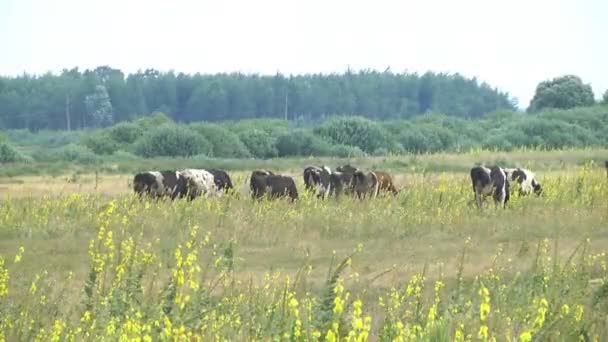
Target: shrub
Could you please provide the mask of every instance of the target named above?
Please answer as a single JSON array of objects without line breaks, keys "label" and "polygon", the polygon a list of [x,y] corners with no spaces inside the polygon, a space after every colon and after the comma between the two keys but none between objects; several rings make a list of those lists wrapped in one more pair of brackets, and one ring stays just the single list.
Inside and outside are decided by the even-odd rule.
[{"label": "shrub", "polygon": [[246,119],[227,124],[228,129],[240,135],[240,134],[254,129],[263,131],[267,133],[271,136],[276,137],[288,131],[289,129],[289,124],[287,121],[278,119]]},{"label": "shrub", "polygon": [[196,123],[189,125],[190,128],[200,134],[211,143],[213,151],[213,156],[220,158],[247,158],[251,156],[247,148],[239,138],[238,135],[230,131],[221,125],[205,123]]},{"label": "shrub", "polygon": [[95,153],[85,146],[73,144],[71,144],[51,150],[41,150],[36,153],[35,159],[39,161],[54,162],[61,161],[74,162],[82,164],[92,164],[97,163],[100,159]]},{"label": "shrub", "polygon": [[82,144],[87,147],[96,154],[101,155],[110,155],[117,151],[119,147],[116,141],[112,139],[108,133],[104,132],[97,132],[84,137],[82,140]]},{"label": "shrub", "polygon": [[173,125],[165,125],[152,130],[145,134],[135,142],[135,153],[143,157],[172,156],[191,156],[201,154],[212,155],[212,146],[205,138],[188,128],[183,126]]},{"label": "shrub", "polygon": [[143,135],[144,131],[141,126],[131,122],[123,122],[114,126],[109,129],[109,136],[116,142],[120,144],[130,144],[134,143],[137,139]]},{"label": "shrub", "polygon": [[304,130],[294,130],[293,132],[285,133],[278,137],[276,143],[277,150],[280,157],[287,156],[326,156],[331,155],[331,145],[320,137],[313,134],[312,132]]},{"label": "shrub", "polygon": [[387,132],[377,123],[361,117],[339,117],[329,119],[320,126],[316,128],[314,133],[335,144],[341,144],[359,147],[362,150],[370,153],[380,148],[388,149],[391,145],[390,138]]},{"label": "shrub", "polygon": [[18,162],[27,160],[28,159],[24,156],[12,146],[9,144],[5,142],[0,142],[0,162],[5,163]]},{"label": "shrub", "polygon": [[136,124],[145,130],[153,129],[163,125],[174,123],[168,116],[160,112],[156,112],[148,116],[143,117],[135,121]]},{"label": "shrub", "polygon": [[264,131],[256,129],[251,129],[253,130],[245,131],[239,134],[240,139],[244,144],[253,156],[259,158],[269,158],[276,157],[278,153],[275,145],[276,139],[274,138],[268,133]]}]

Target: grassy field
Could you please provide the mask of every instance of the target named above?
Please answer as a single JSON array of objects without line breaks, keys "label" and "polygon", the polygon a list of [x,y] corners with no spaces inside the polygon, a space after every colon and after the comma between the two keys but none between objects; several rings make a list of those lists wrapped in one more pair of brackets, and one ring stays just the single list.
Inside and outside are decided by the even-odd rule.
[{"label": "grassy field", "polygon": [[[138,338],[142,340],[414,340],[443,341],[488,340],[554,341],[586,339],[599,341],[608,336],[608,281],[606,247],[608,243],[608,182],[604,167],[584,160],[600,160],[606,151],[598,150],[542,152],[488,153],[410,157],[418,159],[378,158],[349,161],[353,164],[387,169],[394,173],[401,194],[362,202],[349,199],[318,201],[304,193],[295,205],[286,201],[254,202],[248,197],[247,171],[231,172],[238,193],[218,199],[187,201],[140,201],[130,193],[130,174],[83,174],[76,172],[58,176],[13,176],[0,179],[0,252],[0,340],[112,340]],[[481,211],[472,206],[473,191],[466,171],[474,163],[496,161],[532,167],[546,190],[543,197],[514,198],[506,210],[488,207]],[[299,168],[304,162],[340,165],[344,160],[287,160],[273,164],[264,161],[253,166],[278,169],[297,177],[299,189],[303,189]]]}]

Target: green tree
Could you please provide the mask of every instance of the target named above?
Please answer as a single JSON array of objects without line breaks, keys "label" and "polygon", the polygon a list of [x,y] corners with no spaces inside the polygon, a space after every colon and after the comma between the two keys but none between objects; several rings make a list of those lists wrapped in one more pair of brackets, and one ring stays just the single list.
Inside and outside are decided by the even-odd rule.
[{"label": "green tree", "polygon": [[530,103],[528,111],[533,112],[539,111],[545,108],[551,108],[566,109],[581,106],[589,106],[595,103],[594,95],[591,86],[583,83],[579,77],[574,75],[567,75],[548,80],[539,83],[536,89],[535,94]]},{"label": "green tree", "polygon": [[602,102],[602,104],[604,104],[608,105],[608,88],[603,95]]},{"label": "green tree", "polygon": [[104,85],[97,85],[94,92],[86,96],[85,101],[87,112],[92,121],[92,127],[103,127],[111,125],[113,122],[113,109],[107,89]]}]

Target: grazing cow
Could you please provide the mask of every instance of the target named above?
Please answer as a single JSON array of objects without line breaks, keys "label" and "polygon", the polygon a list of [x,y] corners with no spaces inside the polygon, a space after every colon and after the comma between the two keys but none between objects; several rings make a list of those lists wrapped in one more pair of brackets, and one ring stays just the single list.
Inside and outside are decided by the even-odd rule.
[{"label": "grazing cow", "polygon": [[398,195],[398,191],[394,185],[391,175],[385,172],[378,171],[374,171],[374,172],[377,177],[379,183],[378,192],[379,195],[381,191],[388,192],[392,193],[394,195]]},{"label": "grazing cow", "polygon": [[141,197],[147,195],[155,198],[170,197],[173,201],[180,194],[182,190],[179,183],[180,176],[180,172],[176,171],[149,171],[136,174],[133,181],[133,187],[135,192]]},{"label": "grazing cow", "polygon": [[348,164],[346,165],[337,167],[336,170],[336,171],[345,173],[349,173],[352,174],[358,170],[359,169]]},{"label": "grazing cow", "polygon": [[482,204],[482,198],[492,194],[496,205],[502,205],[504,208],[510,197],[509,190],[509,183],[504,170],[499,167],[486,168],[486,167],[477,166],[471,169],[470,174],[475,195],[475,200],[478,208],[481,208]]},{"label": "grazing cow", "polygon": [[253,171],[250,180],[250,187],[252,191],[252,198],[256,199],[264,197],[266,195],[270,198],[277,198],[287,196],[293,201],[299,199],[294,179],[288,176],[277,175],[265,170],[260,171]]},{"label": "grazing cow", "polygon": [[345,165],[336,168],[336,171],[330,174],[330,191],[329,195],[337,197],[343,194],[351,194],[353,190],[353,175],[357,168],[349,165]]},{"label": "grazing cow", "polygon": [[219,191],[223,191],[225,193],[233,189],[233,185],[231,179],[227,173],[226,171],[219,169],[211,169],[207,171],[212,174],[214,178],[214,182],[216,186]]},{"label": "grazing cow", "polygon": [[374,172],[368,172],[367,174],[360,170],[356,170],[353,175],[353,189],[356,196],[360,199],[368,197],[373,198],[378,194],[379,187],[379,183],[378,178]]},{"label": "grazing cow", "polygon": [[504,170],[507,176],[508,181],[512,182],[516,182],[520,185],[519,190],[519,195],[526,196],[533,192],[538,196],[541,195],[543,190],[534,173],[527,169],[519,168],[505,168]]},{"label": "grazing cow", "polygon": [[219,195],[218,188],[215,183],[213,174],[206,170],[202,169],[185,169],[180,174],[180,184],[181,192],[180,197],[187,195],[189,200],[194,200],[196,197],[201,196],[208,197],[212,195]]},{"label": "grazing cow", "polygon": [[331,188],[330,179],[332,173],[330,168],[326,166],[319,167],[313,166],[309,166],[304,169],[303,176],[306,190],[314,193],[320,198],[326,198],[329,194]]}]

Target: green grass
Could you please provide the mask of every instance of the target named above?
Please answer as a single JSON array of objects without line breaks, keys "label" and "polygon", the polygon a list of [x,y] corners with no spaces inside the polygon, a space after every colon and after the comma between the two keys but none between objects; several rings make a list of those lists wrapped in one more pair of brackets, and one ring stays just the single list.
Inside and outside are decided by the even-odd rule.
[{"label": "green grass", "polygon": [[131,173],[146,170],[197,168],[220,168],[232,171],[242,171],[258,169],[271,169],[279,171],[289,171],[299,173],[302,168],[308,165],[324,165],[336,166],[348,163],[364,168],[381,169],[398,173],[443,172],[467,172],[474,164],[490,164],[523,166],[539,171],[563,170],[580,166],[592,159],[597,165],[602,165],[608,158],[608,149],[589,148],[585,149],[553,150],[523,149],[512,152],[477,150],[461,153],[409,154],[396,156],[349,158],[312,157],[304,158],[281,158],[264,160],[258,159],[219,159],[198,157],[188,158],[156,158],[146,159],[133,156],[103,156],[96,162],[82,163],[67,161],[14,163],[4,165],[0,172],[0,177],[12,177],[26,175],[58,175],[76,173],[92,173],[96,171],[107,174],[120,174]]},{"label": "green grass", "polygon": [[[22,177],[2,180],[12,195],[0,204],[0,248],[9,279],[4,284],[0,273],[0,327],[7,340],[51,339],[57,337],[80,340],[145,336],[158,340],[199,336],[201,340],[315,340],[317,335],[330,340],[335,335],[390,340],[456,341],[459,334],[481,340],[487,327],[488,339],[511,340],[526,339],[527,333],[539,340],[575,340],[582,336],[602,338],[608,334],[606,293],[608,230],[608,183],[603,165],[578,165],[587,159],[602,158],[601,150],[563,152],[530,152],[419,156],[416,165],[443,165],[452,172],[438,173],[422,168],[400,168],[399,158],[354,160],[351,164],[391,169],[402,192],[396,197],[389,196],[363,202],[346,198],[319,202],[304,193],[300,201],[253,202],[247,195],[246,172],[233,172],[239,195],[210,200],[141,202],[130,193],[126,177],[103,175],[95,192],[90,174],[67,181],[65,177]],[[515,198],[506,210],[488,207],[481,211],[471,206],[472,193],[466,165],[503,158],[516,164],[529,165],[537,172],[545,190],[544,197]],[[255,167],[278,169],[297,175],[297,167],[305,162],[339,165],[346,160],[298,160],[281,160],[277,165],[255,160]],[[26,250],[20,262],[13,263],[21,245]],[[2,284],[8,285],[9,293],[2,296]],[[27,188],[30,192],[20,196],[15,192]],[[489,305],[487,317],[479,313]]]}]

